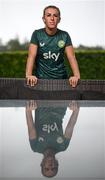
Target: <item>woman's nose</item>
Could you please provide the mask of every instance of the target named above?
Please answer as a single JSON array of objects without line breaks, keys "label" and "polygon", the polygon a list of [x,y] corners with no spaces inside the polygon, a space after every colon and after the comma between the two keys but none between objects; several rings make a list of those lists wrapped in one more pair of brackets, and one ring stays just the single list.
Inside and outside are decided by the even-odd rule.
[{"label": "woman's nose", "polygon": [[54,16],[51,16],[51,20],[54,20]]}]

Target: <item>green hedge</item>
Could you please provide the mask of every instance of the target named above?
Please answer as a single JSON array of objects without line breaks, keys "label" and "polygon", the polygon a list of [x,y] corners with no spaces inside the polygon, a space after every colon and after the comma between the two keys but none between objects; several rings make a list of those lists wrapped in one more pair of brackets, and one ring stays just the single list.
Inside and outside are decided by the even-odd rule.
[{"label": "green hedge", "polygon": [[105,79],[105,51],[95,51],[91,52],[80,52],[76,54],[76,56],[78,60],[79,65],[81,74],[81,77],[83,77],[83,79]]},{"label": "green hedge", "polygon": [[[76,51],[76,57],[78,61],[79,66],[81,75],[81,79],[105,79],[105,50],[100,50],[102,51]],[[23,51],[19,51],[17,52],[8,52],[0,53],[0,77],[10,77],[21,78],[25,77],[25,71],[27,56],[27,52]],[[69,74],[71,74],[71,70],[69,67],[68,61],[67,61],[65,57],[65,61],[67,69]]]},{"label": "green hedge", "polygon": [[[77,61],[78,61],[81,77],[81,79],[105,79],[105,50],[100,50],[102,51],[77,51],[75,52]],[[70,72],[69,67],[68,61],[66,61],[66,65],[67,65],[68,72]]]},{"label": "green hedge", "polygon": [[23,77],[21,78],[25,77],[25,69],[27,56],[27,52],[18,51],[16,52],[10,52],[0,53],[0,77],[13,77],[18,78],[19,76],[19,78]]}]

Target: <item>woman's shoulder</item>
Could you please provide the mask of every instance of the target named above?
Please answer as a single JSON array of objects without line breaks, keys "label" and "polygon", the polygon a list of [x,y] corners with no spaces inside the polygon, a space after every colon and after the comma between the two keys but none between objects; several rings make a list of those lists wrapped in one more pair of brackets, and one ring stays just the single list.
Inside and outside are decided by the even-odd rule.
[{"label": "woman's shoulder", "polygon": [[58,29],[58,34],[61,38],[61,36],[65,39],[71,38],[70,37],[70,36],[68,32],[64,30]]},{"label": "woman's shoulder", "polygon": [[64,30],[58,29],[58,32],[62,34],[68,34],[68,32]]},{"label": "woman's shoulder", "polygon": [[36,29],[32,32],[35,33],[43,33],[44,32],[44,28],[39,28],[41,29]]}]

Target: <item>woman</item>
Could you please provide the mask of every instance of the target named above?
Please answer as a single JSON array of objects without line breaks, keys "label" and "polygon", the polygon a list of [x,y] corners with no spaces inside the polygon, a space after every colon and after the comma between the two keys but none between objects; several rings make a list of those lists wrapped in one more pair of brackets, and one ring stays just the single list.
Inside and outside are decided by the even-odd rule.
[{"label": "woman", "polygon": [[[27,84],[29,84],[33,87],[37,82],[38,78],[41,79],[66,79],[68,78],[71,86],[74,87],[77,85],[78,81],[80,78],[80,74],[76,58],[74,52],[71,39],[68,33],[57,28],[58,24],[59,23],[61,18],[60,15],[60,11],[58,7],[54,6],[47,6],[44,10],[43,14],[43,18],[42,18],[45,25],[45,28],[39,29],[40,30],[35,30],[32,35],[30,44],[29,48],[29,52],[27,61],[26,70],[26,74]],[[65,53],[70,64],[71,68],[73,72],[73,76],[69,77],[68,76],[66,70],[64,63],[64,59]],[[35,72],[33,76],[33,69],[35,63]]]}]

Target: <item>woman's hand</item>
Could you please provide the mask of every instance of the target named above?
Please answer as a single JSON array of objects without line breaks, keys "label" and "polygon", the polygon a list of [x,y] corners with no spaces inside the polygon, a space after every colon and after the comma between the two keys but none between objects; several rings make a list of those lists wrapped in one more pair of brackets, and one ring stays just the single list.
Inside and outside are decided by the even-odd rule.
[{"label": "woman's hand", "polygon": [[78,111],[79,109],[79,103],[75,100],[71,100],[73,101],[70,101],[69,105],[69,109],[73,111]]},{"label": "woman's hand", "polygon": [[37,84],[38,78],[35,76],[31,75],[26,77],[27,83],[27,85],[33,86]]},{"label": "woman's hand", "polygon": [[73,88],[76,87],[79,80],[80,79],[76,76],[72,76],[69,78],[69,82],[70,84]]},{"label": "woman's hand", "polygon": [[35,100],[30,100],[26,102],[26,110],[29,111],[36,110],[37,108],[37,104]]}]

